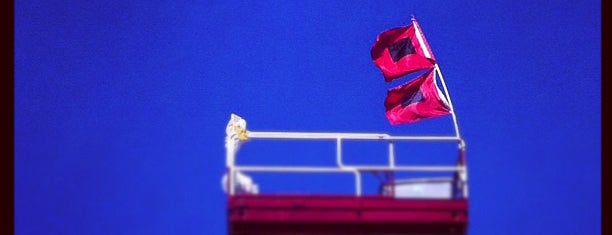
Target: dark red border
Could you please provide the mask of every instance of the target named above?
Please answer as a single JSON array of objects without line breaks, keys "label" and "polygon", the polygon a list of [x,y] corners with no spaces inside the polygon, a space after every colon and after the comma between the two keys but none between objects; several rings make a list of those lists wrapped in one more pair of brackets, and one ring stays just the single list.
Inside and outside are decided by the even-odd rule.
[{"label": "dark red border", "polygon": [[378,234],[382,233],[405,234],[415,234],[419,233],[434,234],[466,234],[468,223],[468,201],[464,199],[435,200],[431,199],[396,199],[391,197],[377,196],[365,196],[361,197],[349,196],[298,195],[237,195],[228,198],[228,230],[230,235],[251,234],[294,234],[298,233],[319,234]]},{"label": "dark red border", "polygon": [[606,1],[601,1],[601,13],[600,11],[601,19],[601,48],[602,52],[601,67],[601,102],[602,106],[601,119],[601,136],[602,140],[601,153],[601,186],[602,191],[601,198],[601,218],[600,222],[602,231],[602,234],[608,234],[612,233],[609,223],[604,223],[609,217],[609,209],[610,201],[606,202],[606,198],[609,198],[611,194],[609,192],[610,177],[611,173],[607,170],[605,170],[606,166],[610,166],[611,161],[603,156],[611,156],[604,153],[610,151],[603,146],[606,146],[606,139],[609,139],[606,126],[610,126],[610,124],[605,122],[610,115],[606,112],[605,105],[610,103],[606,101],[605,97],[610,95],[605,92],[609,85],[610,71],[606,65],[610,63],[610,48],[612,48],[607,42],[606,38],[611,38],[605,34],[604,29],[610,25],[609,18],[606,14]]},{"label": "dark red border", "polygon": [[0,17],[0,23],[2,26],[4,40],[2,42],[2,65],[1,67],[3,72],[1,90],[2,98],[0,98],[3,108],[2,131],[4,135],[1,141],[3,144],[3,152],[0,156],[0,164],[3,168],[0,172],[3,191],[2,195],[1,214],[1,234],[14,234],[14,1],[2,1]]}]

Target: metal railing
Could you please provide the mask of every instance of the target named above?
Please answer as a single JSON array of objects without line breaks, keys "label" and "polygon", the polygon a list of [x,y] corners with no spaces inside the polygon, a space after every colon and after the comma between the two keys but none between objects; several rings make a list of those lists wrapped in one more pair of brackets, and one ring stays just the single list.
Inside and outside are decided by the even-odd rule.
[{"label": "metal railing", "polygon": [[[244,130],[248,139],[275,139],[279,140],[288,139],[313,140],[327,140],[336,142],[336,167],[329,167],[293,166],[237,166],[235,163],[236,153],[235,148],[227,148],[226,165],[228,173],[228,187],[229,195],[235,195],[235,183],[234,174],[236,171],[241,172],[281,172],[328,173],[353,173],[355,177],[355,196],[362,196],[361,172],[383,171],[398,172],[455,172],[462,192],[462,198],[468,198],[467,181],[467,168],[464,157],[465,145],[464,141],[460,138],[455,136],[392,136],[387,134],[369,133],[327,133],[305,132],[253,132]],[[453,166],[404,166],[395,164],[395,142],[405,142],[408,141],[449,142],[457,142],[460,155],[460,159],[458,164]],[[343,163],[342,144],[343,140],[355,140],[384,141],[388,141],[388,165],[348,165]]]}]

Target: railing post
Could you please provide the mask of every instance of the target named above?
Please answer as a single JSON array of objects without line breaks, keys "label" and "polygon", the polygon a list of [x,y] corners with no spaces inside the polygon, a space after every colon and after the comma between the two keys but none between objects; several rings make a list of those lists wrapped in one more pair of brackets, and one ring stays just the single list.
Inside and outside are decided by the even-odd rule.
[{"label": "railing post", "polygon": [[340,137],[336,138],[336,155],[337,165],[341,168],[345,167],[344,166],[342,160],[342,145],[341,141],[342,141]]},{"label": "railing post", "polygon": [[359,170],[355,169],[353,169],[354,174],[355,174],[356,192],[356,196],[359,197],[361,196],[361,176]]},{"label": "railing post", "polygon": [[226,168],[227,180],[226,184],[227,190],[229,195],[234,195],[234,178],[233,169],[235,161],[235,144],[232,139],[226,137],[225,143],[226,151]]},{"label": "railing post", "polygon": [[389,166],[392,168],[396,167],[395,166],[395,160],[394,147],[394,143],[393,141],[389,141]]}]

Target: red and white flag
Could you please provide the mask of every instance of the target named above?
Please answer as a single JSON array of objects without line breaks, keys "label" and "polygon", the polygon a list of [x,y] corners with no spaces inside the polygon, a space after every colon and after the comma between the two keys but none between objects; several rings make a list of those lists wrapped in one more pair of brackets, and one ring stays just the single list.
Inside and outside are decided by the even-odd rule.
[{"label": "red and white flag", "polygon": [[436,61],[427,41],[419,26],[418,22],[413,17],[412,24],[407,26],[391,29],[379,34],[371,50],[371,56],[374,63],[382,72],[386,81],[388,82],[419,70],[426,69],[434,67]]},{"label": "red and white flag", "polygon": [[450,109],[443,94],[437,86],[435,79],[435,69],[430,69],[429,71],[417,78],[409,82],[389,90],[385,101],[386,115],[390,123],[393,125],[416,122],[425,119],[450,114]]}]

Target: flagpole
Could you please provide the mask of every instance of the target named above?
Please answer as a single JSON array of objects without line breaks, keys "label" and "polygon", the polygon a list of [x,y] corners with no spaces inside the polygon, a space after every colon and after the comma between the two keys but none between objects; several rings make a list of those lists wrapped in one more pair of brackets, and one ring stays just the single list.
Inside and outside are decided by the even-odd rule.
[{"label": "flagpole", "polygon": [[[435,62],[434,66],[436,71],[439,76],[443,86],[444,91],[447,97],[451,115],[453,120],[456,137],[460,138],[460,134],[456,116],[455,111],[450,94],[445,83],[444,79],[437,62]],[[418,23],[413,15],[411,19],[414,25],[416,32],[416,36],[419,42],[420,46],[423,50],[425,57],[429,58],[433,57],[431,52],[429,51],[429,47],[424,43],[423,36],[422,32]]]},{"label": "flagpole", "polygon": [[444,91],[446,94],[450,108],[451,115],[453,120],[455,132],[457,138],[460,138],[460,133],[459,129],[456,115],[454,107],[452,103],[452,98],[451,100],[450,94],[445,83],[443,76],[437,63],[434,65],[436,71],[440,78]]}]

